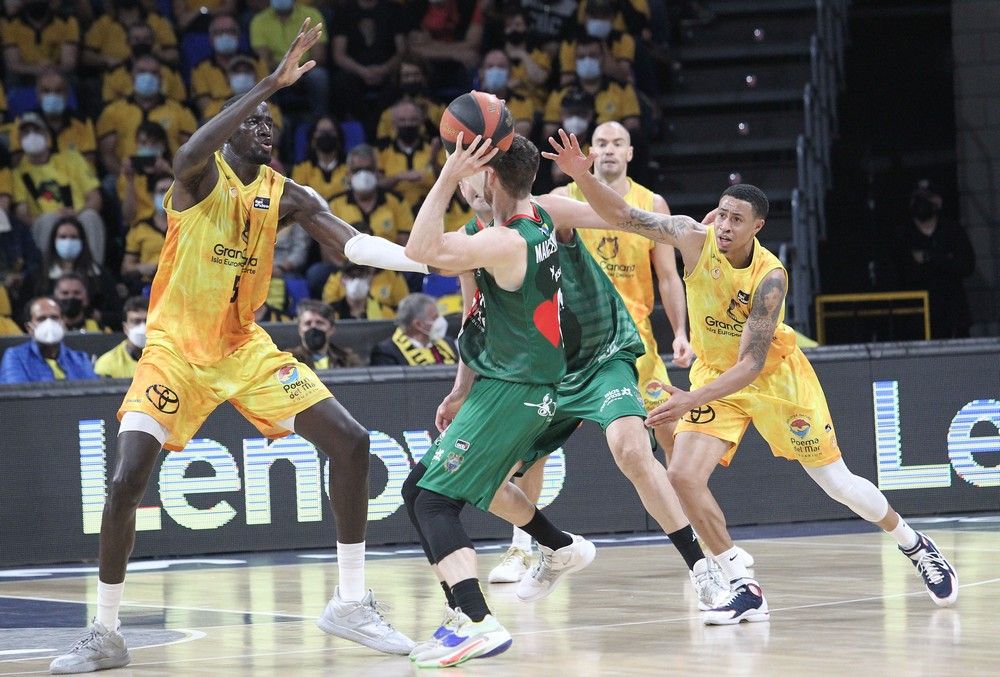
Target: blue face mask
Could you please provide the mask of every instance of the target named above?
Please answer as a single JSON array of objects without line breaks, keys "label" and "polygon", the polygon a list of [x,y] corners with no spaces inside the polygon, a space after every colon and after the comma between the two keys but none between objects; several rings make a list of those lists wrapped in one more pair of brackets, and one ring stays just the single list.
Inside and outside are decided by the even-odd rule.
[{"label": "blue face mask", "polygon": [[592,37],[603,40],[612,32],[612,21],[605,19],[586,19],[586,32]]},{"label": "blue face mask", "polygon": [[82,250],[82,241],[78,238],[58,238],[55,242],[55,248],[56,252],[61,259],[72,261],[78,258]]},{"label": "blue face mask", "polygon": [[250,73],[234,73],[229,76],[229,83],[234,95],[241,96],[252,88],[256,83],[256,77]]},{"label": "blue face mask", "polygon": [[225,55],[230,55],[235,53],[238,48],[239,42],[237,37],[229,33],[223,33],[214,37],[212,42],[215,52]]},{"label": "blue face mask", "polygon": [[134,85],[135,93],[140,96],[147,97],[153,96],[159,92],[160,85],[158,76],[152,73],[139,73],[134,76]]},{"label": "blue face mask", "polygon": [[584,57],[576,59],[576,72],[580,79],[585,80],[592,80],[601,77],[601,65],[600,60],[594,57]]},{"label": "blue face mask", "polygon": [[64,113],[66,101],[63,95],[55,93],[46,93],[41,96],[40,101],[40,106],[43,112],[50,115],[58,115]]},{"label": "blue face mask", "polygon": [[271,7],[277,12],[286,12],[290,10],[293,6],[294,0],[271,0]]},{"label": "blue face mask", "polygon": [[484,89],[490,92],[497,92],[502,90],[507,86],[509,77],[507,69],[502,67],[490,67],[485,69],[483,76],[483,80],[482,85]]}]

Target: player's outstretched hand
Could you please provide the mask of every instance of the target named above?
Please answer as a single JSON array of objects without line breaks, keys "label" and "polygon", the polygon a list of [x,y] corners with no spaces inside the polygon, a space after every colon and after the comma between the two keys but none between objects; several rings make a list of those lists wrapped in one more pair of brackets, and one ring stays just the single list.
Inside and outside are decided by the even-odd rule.
[{"label": "player's outstretched hand", "polygon": [[467,396],[468,395],[451,392],[444,399],[437,409],[435,416],[435,424],[438,431],[443,432],[451,424]]},{"label": "player's outstretched hand", "polygon": [[318,23],[315,27],[310,27],[311,19],[306,17],[298,34],[291,44],[283,59],[278,65],[272,75],[276,85],[280,88],[291,86],[316,65],[315,60],[310,60],[299,66],[300,59],[309,52],[322,36],[322,23]]},{"label": "player's outstretched hand", "polygon": [[471,177],[481,172],[497,153],[499,149],[492,146],[492,140],[481,135],[476,135],[467,148],[463,146],[464,133],[460,131],[456,137],[456,144],[455,151],[450,154],[441,170],[440,176],[455,182]]},{"label": "player's outstretched hand", "polygon": [[691,393],[671,385],[664,386],[671,397],[666,402],[650,411],[645,422],[648,427],[653,428],[678,420],[682,415],[695,407],[695,400]]},{"label": "player's outstretched hand", "polygon": [[561,127],[558,131],[559,141],[551,136],[547,139],[556,153],[546,152],[540,154],[547,159],[554,161],[561,171],[568,176],[575,179],[588,172],[598,156],[593,152],[589,155],[584,155],[578,140],[575,134],[567,134]]}]

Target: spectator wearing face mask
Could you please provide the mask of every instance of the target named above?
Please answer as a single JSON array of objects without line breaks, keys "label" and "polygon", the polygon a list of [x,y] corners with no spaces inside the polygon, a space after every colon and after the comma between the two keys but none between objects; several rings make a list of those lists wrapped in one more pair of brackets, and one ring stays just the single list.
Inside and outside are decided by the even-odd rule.
[{"label": "spectator wearing face mask", "polygon": [[533,40],[529,39],[527,18],[522,8],[513,4],[504,11],[504,19],[503,50],[511,63],[509,81],[510,89],[531,101],[536,109],[540,110],[544,108],[548,91],[546,84],[550,76],[552,60],[548,52],[535,44]]},{"label": "spectator wearing face mask", "polygon": [[32,235],[40,248],[48,243],[48,237],[56,221],[65,216],[76,216],[86,229],[91,241],[91,252],[95,260],[102,261],[104,256],[105,230],[100,214],[102,200],[99,186],[90,166],[79,152],[71,150],[53,151],[51,133],[42,118],[34,113],[26,113],[21,118],[18,126],[20,143],[23,155],[13,172],[13,196],[15,216],[23,222],[32,224]]},{"label": "spectator wearing face mask", "polygon": [[[612,5],[612,16],[611,29],[616,31],[645,39],[651,39],[652,35],[650,24],[651,18],[651,8],[648,0],[611,0],[608,4]],[[603,16],[593,17],[588,17],[589,2],[581,2],[578,7],[577,16],[579,25],[585,25],[588,18],[594,18],[603,19]]]},{"label": "spectator wearing face mask", "polygon": [[911,196],[908,215],[894,240],[898,271],[902,289],[928,290],[930,306],[932,339],[964,338],[970,336],[971,314],[963,280],[975,271],[975,254],[967,234],[960,224],[942,213],[943,198],[927,180],[921,182]]},{"label": "spectator wearing face mask", "polygon": [[0,362],[0,383],[9,384],[63,380],[89,380],[96,379],[89,354],[71,349],[62,344],[66,331],[59,305],[51,297],[39,297],[31,300],[27,306],[26,327],[32,338],[28,342],[6,349]]},{"label": "spectator wearing face mask", "polygon": [[[134,95],[138,90],[140,80],[135,78],[132,64],[139,58],[149,56],[157,60],[159,65],[157,74],[158,91],[168,99],[181,103],[187,100],[187,90],[180,73],[153,50],[154,40],[153,28],[145,24],[136,24],[128,27],[128,43],[130,50],[130,57],[124,64],[113,70],[106,72],[102,78],[101,97],[105,104]],[[146,83],[150,82],[148,76],[143,76]]]},{"label": "spectator wearing face mask", "polygon": [[[634,145],[638,148],[642,143],[634,141],[640,133],[640,109],[637,95],[631,84],[618,82],[605,76],[603,71],[604,55],[605,50],[602,41],[585,35],[577,40],[575,48],[575,67],[578,84],[570,87],[580,89],[593,97],[596,125],[617,120],[632,133]],[[545,108],[543,136],[547,137],[555,133],[561,121],[561,101],[572,88],[565,87],[550,94]]]},{"label": "spectator wearing face mask", "polygon": [[240,39],[240,29],[235,17],[226,14],[212,16],[209,26],[209,34],[212,50],[211,56],[197,64],[191,72],[191,92],[197,108],[203,119],[207,119],[220,110],[223,103],[237,93],[247,91],[258,81],[267,75],[266,67],[262,60],[253,57],[252,64],[251,79],[241,70],[231,74],[230,67],[234,59],[244,55],[239,53]]},{"label": "spectator wearing face mask", "polygon": [[136,131],[142,122],[148,120],[160,124],[167,133],[169,153],[174,154],[179,146],[187,140],[197,127],[197,122],[192,112],[185,106],[164,96],[160,89],[160,63],[153,55],[136,58],[131,66],[135,93],[127,98],[111,102],[99,116],[96,124],[99,152],[103,166],[111,174],[117,176],[121,171],[122,162],[136,152]]},{"label": "spectator wearing face mask", "polygon": [[332,29],[331,49],[333,62],[338,68],[334,77],[334,90],[349,95],[336,97],[340,114],[345,114],[362,121],[369,134],[374,130],[377,111],[373,105],[380,92],[396,71],[405,46],[405,29],[400,20],[400,7],[389,0],[352,0],[343,4]]},{"label": "spectator wearing face mask", "polygon": [[335,121],[329,115],[318,119],[312,129],[306,159],[293,168],[291,178],[297,183],[310,186],[329,202],[336,195],[350,189],[348,168],[344,161],[344,154],[340,131]]},{"label": "spectator wearing face mask", "polygon": [[12,173],[3,163],[6,159],[0,150],[0,335],[24,333],[12,318],[19,315],[25,296],[32,294],[24,282],[37,272],[41,257],[27,226],[12,216]]},{"label": "spectator wearing face mask", "polygon": [[165,195],[173,180],[169,175],[160,175],[153,178],[152,197],[153,211],[149,217],[141,220],[129,228],[125,240],[125,249],[121,267],[122,280],[132,294],[140,294],[147,285],[151,284],[158,266],[159,256],[165,241],[167,226],[167,218],[164,206]]},{"label": "spectator wearing face mask", "polygon": [[381,270],[350,263],[343,270],[331,275],[323,290],[323,301],[331,305],[337,319],[393,319],[399,304],[409,293],[405,278],[397,271]]},{"label": "spectator wearing face mask", "polygon": [[448,327],[446,319],[439,313],[435,300],[426,294],[415,293],[409,295],[401,301],[396,317],[396,329],[390,338],[375,345],[371,353],[370,366],[421,366],[437,364],[457,364],[457,349],[453,340],[445,335]]},{"label": "spectator wearing face mask", "polygon": [[136,149],[135,154],[123,160],[122,171],[118,178],[116,187],[121,206],[122,221],[129,227],[152,218],[154,214],[154,206],[153,202],[154,184],[159,176],[172,176],[171,154],[169,152],[166,131],[158,123],[147,121],[140,124],[136,132]]},{"label": "spectator wearing face mask", "polygon": [[134,26],[148,26],[152,35],[148,41],[149,51],[166,63],[176,63],[178,58],[178,44],[176,34],[170,21],[155,11],[146,10],[139,0],[113,0],[113,12],[101,14],[90,26],[84,35],[82,59],[83,65],[98,72],[108,72],[126,64],[135,54],[129,31]]},{"label": "spectator wearing face mask", "polygon": [[413,211],[417,210],[436,179],[437,172],[444,163],[445,155],[438,135],[427,136],[424,113],[417,105],[411,102],[402,102],[393,107],[392,113],[395,136],[394,140],[380,143],[378,164],[383,173],[382,187],[398,192]]},{"label": "spectator wearing face mask", "polygon": [[399,64],[394,86],[386,89],[387,97],[379,106],[382,111],[378,121],[375,137],[378,143],[389,142],[395,138],[396,129],[393,123],[393,110],[396,104],[403,102],[413,102],[424,112],[425,124],[425,132],[428,138],[433,138],[437,133],[438,126],[444,111],[444,105],[433,100],[429,96],[425,69],[421,61],[410,56],[403,56]]},{"label": "spectator wearing face mask", "polygon": [[140,296],[133,296],[126,300],[123,308],[124,320],[121,326],[126,338],[114,348],[98,357],[94,364],[94,371],[97,376],[111,378],[130,378],[134,376],[138,361],[146,344],[146,326],[148,307],[148,299]]},{"label": "spectator wearing face mask", "polygon": [[350,189],[334,197],[330,202],[331,211],[355,227],[361,232],[379,236],[404,245],[413,225],[414,216],[410,206],[396,193],[379,186],[378,175],[380,165],[373,147],[364,144],[355,147],[347,156]]},{"label": "spectator wearing face mask", "polygon": [[48,0],[28,0],[20,5],[20,11],[14,16],[4,21],[3,29],[0,34],[4,50],[5,70],[7,84],[30,86],[36,76],[48,68],[55,68],[65,76],[74,74],[78,65],[80,34],[79,24],[74,16],[62,17],[55,12],[56,5]]},{"label": "spectator wearing face mask", "polygon": [[85,333],[110,333],[102,324],[99,313],[91,304],[91,298],[87,283],[87,278],[77,273],[70,272],[65,274],[55,282],[52,296],[60,306],[66,330],[70,332]]},{"label": "spectator wearing face mask", "polygon": [[[562,41],[559,52],[560,84],[565,86],[583,77],[578,70],[576,49],[578,41],[583,38],[601,41],[603,49],[600,56],[602,73],[605,77],[623,83],[632,81],[632,66],[635,60],[636,40],[627,33],[615,30],[613,26],[616,10],[616,3],[609,0],[588,0],[584,3],[585,19],[578,27],[576,38]],[[584,70],[593,70],[593,65],[587,65]],[[588,59],[593,57],[582,57]]]},{"label": "spectator wearing face mask", "polygon": [[314,370],[360,366],[361,361],[352,349],[340,347],[332,343],[332,338],[335,333],[335,315],[333,310],[328,304],[312,299],[305,299],[298,304],[297,313],[299,344],[287,349],[296,359]]},{"label": "spectator wearing face mask", "polygon": [[[584,152],[589,152],[589,141],[596,125],[594,121],[596,117],[594,99],[591,95],[578,87],[570,87],[560,102],[560,114],[561,122],[559,127],[571,134],[575,134],[580,142]],[[551,176],[554,186],[564,185],[571,180],[561,171],[555,162],[551,164]]]},{"label": "spectator wearing face mask", "polygon": [[534,102],[510,89],[511,65],[510,60],[503,50],[490,50],[484,57],[479,76],[480,89],[493,94],[504,101],[515,122],[515,131],[525,137],[531,138],[535,111]]},{"label": "spectator wearing face mask", "polygon": [[[52,135],[54,151],[75,150],[85,157],[92,170],[96,172],[96,139],[93,121],[76,111],[68,110],[69,87],[65,78],[57,69],[49,68],[42,72],[36,80],[36,96],[39,104],[32,112],[41,118]],[[17,159],[22,152],[18,130],[20,121],[15,121],[10,138],[10,149]]]}]

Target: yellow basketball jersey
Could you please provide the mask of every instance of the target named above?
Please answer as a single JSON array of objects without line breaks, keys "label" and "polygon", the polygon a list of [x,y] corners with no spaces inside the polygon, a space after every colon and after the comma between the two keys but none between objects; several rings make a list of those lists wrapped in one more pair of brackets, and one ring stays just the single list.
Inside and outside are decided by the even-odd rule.
[{"label": "yellow basketball jersey", "polygon": [[[592,255],[617,289],[633,319],[638,323],[649,317],[653,308],[654,300],[652,268],[650,254],[656,243],[638,234],[610,230],[585,228],[577,230],[579,235]],[[624,198],[628,205],[652,212],[654,195],[652,191],[629,179],[630,187]],[[570,196],[579,201],[587,201],[575,182],[567,186]]]},{"label": "yellow basketball jersey", "polygon": [[164,199],[168,225],[165,241],[152,287],[149,309],[149,340],[153,344],[161,331],[191,363],[201,365],[214,364],[251,339],[254,322],[254,310],[264,303],[269,289],[280,202],[285,178],[269,167],[262,166],[257,177],[245,186],[217,151],[215,161],[219,175],[218,183],[201,202],[181,212],[172,209],[172,185]]},{"label": "yellow basketball jersey", "polygon": [[[752,260],[747,268],[735,269],[717,248],[713,227],[708,225],[704,246],[694,269],[685,273],[687,304],[691,327],[691,345],[697,357],[715,370],[723,371],[736,364],[742,331],[751,309],[754,295],[761,280],[771,271],[784,268],[781,262],[755,239]],[[779,316],[779,323],[768,352],[762,374],[769,373],[796,348],[795,332],[783,323],[784,305]]]}]

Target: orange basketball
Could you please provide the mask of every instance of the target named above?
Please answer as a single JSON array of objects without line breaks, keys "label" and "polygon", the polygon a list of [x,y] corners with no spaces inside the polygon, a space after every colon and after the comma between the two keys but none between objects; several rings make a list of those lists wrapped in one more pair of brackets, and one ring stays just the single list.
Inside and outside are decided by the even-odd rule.
[{"label": "orange basketball", "polygon": [[492,94],[476,91],[472,91],[456,98],[449,104],[442,117],[439,127],[440,136],[445,147],[449,153],[454,151],[458,134],[462,133],[466,147],[477,134],[492,139],[493,145],[504,152],[510,148],[514,135],[514,124],[513,117],[503,101]]}]

